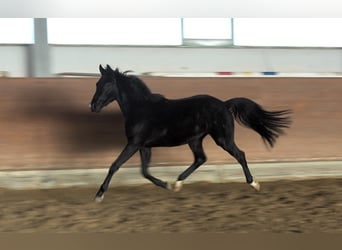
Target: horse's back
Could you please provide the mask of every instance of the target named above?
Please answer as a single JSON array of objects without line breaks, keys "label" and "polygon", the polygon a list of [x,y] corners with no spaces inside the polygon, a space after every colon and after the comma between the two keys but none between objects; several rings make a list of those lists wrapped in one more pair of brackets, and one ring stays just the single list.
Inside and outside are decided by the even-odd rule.
[{"label": "horse's back", "polygon": [[166,99],[165,105],[164,108],[169,108],[192,109],[209,109],[214,108],[219,109],[224,107],[224,103],[220,100],[212,96],[208,95],[196,95],[190,97],[178,99]]}]

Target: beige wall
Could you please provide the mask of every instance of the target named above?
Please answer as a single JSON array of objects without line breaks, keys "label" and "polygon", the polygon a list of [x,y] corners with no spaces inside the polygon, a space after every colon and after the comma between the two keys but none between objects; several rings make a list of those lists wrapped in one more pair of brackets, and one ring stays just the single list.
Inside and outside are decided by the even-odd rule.
[{"label": "beige wall", "polygon": [[[256,72],[271,71],[296,74],[307,73],[323,74],[328,73],[342,73],[342,50],[339,48],[280,48],[236,47],[230,48],[208,47],[137,47],[131,46],[127,47],[115,46],[63,46],[49,45],[49,62],[45,62],[50,66],[50,71],[51,75],[67,72],[86,73],[98,73],[98,66],[100,63],[104,64],[109,64],[115,67],[119,67],[123,70],[133,70],[138,73],[149,72],[157,72],[169,73],[178,72],[187,74],[225,71],[238,72]],[[0,45],[0,71],[6,71],[9,76],[14,77],[25,77],[29,76],[30,68],[34,68],[34,61],[30,53],[30,46],[26,45]]]}]

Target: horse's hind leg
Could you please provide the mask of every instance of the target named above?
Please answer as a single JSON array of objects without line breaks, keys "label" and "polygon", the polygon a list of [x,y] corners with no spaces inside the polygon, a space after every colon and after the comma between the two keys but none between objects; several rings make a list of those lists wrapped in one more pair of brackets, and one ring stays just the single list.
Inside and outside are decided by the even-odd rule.
[{"label": "horse's hind leg", "polygon": [[192,151],[194,156],[194,160],[193,164],[189,167],[182,173],[179,176],[175,184],[174,190],[175,192],[180,191],[181,187],[182,189],[183,182],[187,177],[206,161],[206,156],[204,152],[202,144],[203,138],[202,138],[191,141],[189,144],[190,148]]},{"label": "horse's hind leg", "polygon": [[151,148],[142,148],[140,149],[141,163],[142,171],[142,175],[156,185],[162,187],[162,188],[171,189],[167,182],[165,182],[151,175],[148,170],[148,166],[150,162],[151,156]]},{"label": "horse's hind leg", "polygon": [[237,147],[235,143],[232,138],[232,134],[227,136],[215,136],[214,138],[215,142],[231,155],[239,162],[242,167],[246,180],[247,183],[249,184],[258,191],[260,190],[260,185],[259,183],[254,181],[249,169],[248,166],[245,156],[245,153]]}]

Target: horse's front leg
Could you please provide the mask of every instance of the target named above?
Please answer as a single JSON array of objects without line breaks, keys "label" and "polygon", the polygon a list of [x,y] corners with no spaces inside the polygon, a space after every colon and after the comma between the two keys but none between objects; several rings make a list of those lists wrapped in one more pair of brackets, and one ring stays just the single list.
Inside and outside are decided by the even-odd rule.
[{"label": "horse's front leg", "polygon": [[96,195],[95,200],[95,201],[99,202],[103,200],[104,196],[104,192],[107,190],[112,177],[116,171],[120,168],[121,165],[125,162],[138,151],[138,146],[131,144],[127,144],[126,146],[119,156],[113,163],[110,168],[108,173],[103,183],[100,187]]}]

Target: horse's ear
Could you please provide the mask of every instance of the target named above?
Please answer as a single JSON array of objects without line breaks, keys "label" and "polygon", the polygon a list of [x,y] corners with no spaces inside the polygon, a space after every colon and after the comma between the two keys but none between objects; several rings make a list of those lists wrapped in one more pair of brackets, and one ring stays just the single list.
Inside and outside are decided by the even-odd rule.
[{"label": "horse's ear", "polygon": [[105,75],[106,74],[106,70],[102,67],[101,63],[99,66],[99,70],[102,75]]},{"label": "horse's ear", "polygon": [[107,71],[111,73],[114,73],[113,69],[110,67],[111,66],[107,64]]}]

